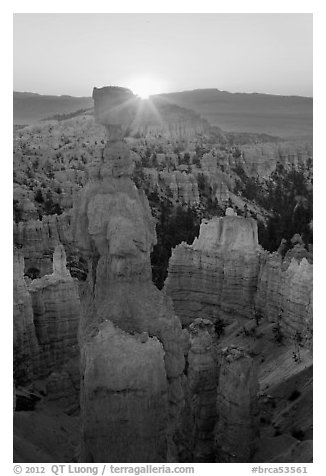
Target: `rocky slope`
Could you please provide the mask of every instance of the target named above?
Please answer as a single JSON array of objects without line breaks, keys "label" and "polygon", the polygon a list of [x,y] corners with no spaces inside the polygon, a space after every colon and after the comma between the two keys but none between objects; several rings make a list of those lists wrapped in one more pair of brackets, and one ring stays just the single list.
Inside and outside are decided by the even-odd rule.
[{"label": "rocky slope", "polygon": [[[92,178],[85,188],[74,208],[74,234],[77,245],[89,260],[91,269],[82,302],[84,311],[80,329],[82,387],[81,393],[82,441],[81,461],[88,462],[121,461],[164,461],[175,458],[173,439],[178,423],[178,417],[184,405],[182,378],[184,366],[184,338],[180,323],[174,313],[170,302],[151,282],[150,252],[155,240],[154,224],[146,197],[142,191],[137,190],[130,178],[132,167],[129,150],[123,138],[133,116],[133,96],[130,91],[118,88],[106,88],[102,91],[94,90],[96,120],[107,127],[108,141],[104,149],[102,162],[92,164]],[[138,435],[136,453],[131,449],[135,442],[135,434]],[[120,352],[124,348],[129,350],[124,360]],[[108,365],[112,359],[121,363],[117,366]],[[135,366],[143,369],[143,374],[135,373]],[[106,108],[97,106],[102,103],[104,93]],[[158,404],[157,397],[162,397],[162,403]],[[156,371],[155,384],[153,388],[153,376]],[[130,348],[134,357],[129,356]],[[104,349],[100,354],[98,348]]]},{"label": "rocky slope", "polygon": [[196,136],[208,133],[210,126],[208,122],[192,110],[182,108],[163,99],[154,97],[147,101],[143,101],[139,108],[136,118],[131,127],[132,132],[147,137],[162,138],[176,140],[191,140]]}]

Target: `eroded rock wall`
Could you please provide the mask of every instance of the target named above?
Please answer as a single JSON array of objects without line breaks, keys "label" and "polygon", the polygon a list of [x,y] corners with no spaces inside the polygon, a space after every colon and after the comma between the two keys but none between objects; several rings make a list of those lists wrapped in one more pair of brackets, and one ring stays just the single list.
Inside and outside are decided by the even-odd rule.
[{"label": "eroded rock wall", "polygon": [[258,287],[255,299],[256,308],[260,310],[269,320],[278,323],[282,332],[286,337],[293,338],[299,333],[302,338],[302,344],[311,345],[312,333],[312,304],[313,282],[313,265],[308,262],[306,258],[302,258],[300,262],[294,258],[290,260],[284,260],[276,253],[270,255],[266,254],[261,265],[258,280]]},{"label": "eroded rock wall", "polygon": [[193,206],[200,203],[198,185],[196,178],[193,174],[185,173],[179,171],[169,172],[163,172],[159,173],[159,179],[163,182],[166,187],[168,187],[172,194],[173,200],[182,204],[188,204],[189,206]]},{"label": "eroded rock wall", "polygon": [[198,316],[210,319],[240,317],[253,318],[256,312],[279,325],[284,337],[297,339],[303,345],[312,346],[312,306],[313,266],[311,262],[311,253],[298,244],[283,257],[278,253],[268,254],[258,244],[257,227],[256,220],[234,216],[230,215],[202,223],[199,236],[192,245],[182,243],[173,250],[169,265],[168,276],[164,288],[167,294],[172,298],[176,313],[180,318],[183,324],[188,325]]},{"label": "eroded rock wall", "polygon": [[169,265],[168,277],[165,286],[166,293],[172,298],[176,312],[183,324],[189,324],[199,315],[204,318],[214,319],[222,312],[229,315],[236,314],[247,317],[251,317],[254,297],[257,287],[257,282],[261,249],[258,244],[257,224],[254,219],[231,216],[220,218],[214,218],[208,222],[204,220],[201,226],[199,236],[191,246],[183,243],[173,250]]}]

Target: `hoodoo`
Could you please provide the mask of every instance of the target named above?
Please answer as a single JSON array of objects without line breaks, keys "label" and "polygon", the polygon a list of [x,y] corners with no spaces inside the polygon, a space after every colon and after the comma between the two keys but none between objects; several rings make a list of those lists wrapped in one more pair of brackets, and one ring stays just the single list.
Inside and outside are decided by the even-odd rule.
[{"label": "hoodoo", "polygon": [[221,356],[218,391],[217,398],[218,422],[216,426],[215,431],[217,462],[239,462],[250,461],[259,435],[258,424],[258,404],[257,395],[259,388],[257,370],[256,366],[252,358],[241,349],[234,346],[223,349]]},{"label": "hoodoo", "polygon": [[68,405],[78,402],[79,372],[79,356],[77,334],[80,316],[80,303],[77,285],[66,267],[66,257],[63,245],[56,245],[53,256],[53,273],[32,281],[27,285],[24,279],[24,260],[22,254],[17,252],[14,256],[14,359],[15,382],[17,386],[32,384],[37,380],[44,380],[47,394],[51,399],[63,399],[63,403]]},{"label": "hoodoo", "polygon": [[96,120],[106,128],[108,138],[100,162],[91,164],[91,178],[74,206],[74,236],[77,245],[89,261],[89,273],[83,300],[83,314],[79,333],[81,352],[81,407],[82,429],[81,462],[155,462],[176,460],[176,450],[173,439],[179,423],[179,416],[184,406],[183,378],[185,337],[179,320],[174,313],[170,300],[152,284],[151,276],[150,253],[156,241],[155,229],[147,198],[143,192],[137,189],[130,177],[134,166],[124,137],[136,114],[137,100],[130,91],[123,88],[109,87],[100,89],[95,88],[93,93]]}]

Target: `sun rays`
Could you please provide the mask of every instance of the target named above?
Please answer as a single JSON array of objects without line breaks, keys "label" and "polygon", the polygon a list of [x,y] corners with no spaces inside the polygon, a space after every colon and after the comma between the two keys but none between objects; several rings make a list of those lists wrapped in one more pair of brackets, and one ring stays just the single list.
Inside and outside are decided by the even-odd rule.
[{"label": "sun rays", "polygon": [[132,78],[128,81],[128,87],[138,96],[142,99],[147,99],[151,96],[162,92],[162,81],[151,76],[140,76]]}]

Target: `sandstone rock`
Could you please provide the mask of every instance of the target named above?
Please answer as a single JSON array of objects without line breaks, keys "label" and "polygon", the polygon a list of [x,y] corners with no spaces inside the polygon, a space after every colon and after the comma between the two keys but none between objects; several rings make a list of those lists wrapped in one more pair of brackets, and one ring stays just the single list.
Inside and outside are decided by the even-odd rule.
[{"label": "sandstone rock", "polygon": [[38,273],[40,277],[44,275],[52,273],[52,257],[55,247],[60,243],[69,245],[72,241],[70,229],[70,218],[69,214],[55,215],[44,216],[42,221],[38,220],[31,220],[24,222],[14,223],[14,243],[21,251],[25,259],[25,274],[30,269],[35,269]]},{"label": "sandstone rock", "polygon": [[59,400],[64,404],[70,404],[75,401],[78,396],[79,380],[79,353],[77,343],[77,333],[80,316],[80,304],[77,286],[65,266],[66,258],[63,246],[59,244],[55,250],[53,260],[53,274],[31,281],[27,286],[23,276],[24,260],[21,252],[14,255],[14,373],[16,385],[23,386],[29,385],[38,386],[38,381],[43,380],[49,398]]},{"label": "sandstone rock", "polygon": [[202,222],[199,236],[192,245],[180,244],[173,250],[169,265],[168,277],[165,286],[166,293],[172,298],[176,312],[183,324],[189,324],[199,315],[205,318],[214,319],[222,312],[229,315],[236,314],[251,318],[254,296],[256,291],[259,268],[259,259],[261,251],[258,242],[257,225],[254,219],[230,216]]},{"label": "sandstone rock", "polygon": [[182,204],[187,204],[191,206],[199,203],[199,194],[197,180],[193,174],[183,173],[179,171],[171,172],[163,172],[159,173],[159,178],[171,191],[173,196],[173,200]]},{"label": "sandstone rock", "polygon": [[259,177],[266,178],[275,170],[278,163],[282,164],[285,169],[289,169],[293,167],[297,168],[306,164],[308,159],[312,157],[312,144],[308,141],[302,144],[293,142],[275,143],[266,143],[251,145],[253,144],[241,146],[244,162],[244,167],[248,175],[255,176],[259,175]]},{"label": "sandstone rock", "polygon": [[13,360],[14,376],[16,384],[25,385],[30,384],[37,374],[37,370],[40,364],[39,359],[40,355],[40,351],[36,333],[31,297],[28,291],[24,278],[24,257],[20,251],[14,250],[13,275],[13,350],[14,356]]},{"label": "sandstone rock", "polygon": [[237,216],[237,215],[233,208],[229,207],[228,206],[225,212],[225,215],[228,216]]},{"label": "sandstone rock", "polygon": [[217,382],[218,372],[216,351],[214,347],[214,327],[212,322],[206,319],[197,318],[189,327],[190,341],[190,347],[188,355],[188,369],[187,376],[189,388],[190,408],[191,418],[193,422],[192,433],[193,442],[192,453],[193,460],[197,462],[202,462],[215,461],[214,442],[214,428],[216,423],[217,415],[216,401],[217,395]]},{"label": "sandstone rock", "polygon": [[313,266],[304,258],[299,262],[293,258],[290,263],[286,262],[282,263],[281,258],[273,254],[266,258],[266,261],[262,263],[259,274],[257,294],[255,299],[256,305],[270,321],[279,322],[283,333],[288,337],[293,338],[297,332],[303,337],[303,344],[307,339],[307,345],[311,345],[312,321],[312,298],[313,276]]},{"label": "sandstone rock", "polygon": [[255,441],[259,435],[257,415],[258,416],[257,394],[259,390],[257,370],[252,358],[239,348],[228,347],[222,351],[219,376],[219,384],[217,390],[217,405],[218,421],[215,429],[216,449],[216,458],[217,462],[249,462],[253,454],[256,442]]},{"label": "sandstone rock", "polygon": [[111,132],[116,129],[119,138],[124,136],[128,128],[131,124],[135,116],[137,99],[129,89],[120,87],[106,87],[102,88],[93,88],[94,112],[96,122],[105,126],[109,125],[112,126]]},{"label": "sandstone rock", "polygon": [[140,342],[137,338],[124,332],[113,325],[109,320],[100,325],[97,335],[84,345],[82,357],[85,370],[83,377],[83,446],[82,450],[84,462],[165,462],[167,452],[166,425],[168,418],[168,406],[167,383],[164,361],[164,351],[161,343],[155,338],[151,338],[146,342]]},{"label": "sandstone rock", "polygon": [[164,290],[172,298],[176,312],[183,324],[189,325],[198,315],[215,320],[219,315],[253,317],[254,307],[269,320],[277,322],[281,314],[280,326],[285,337],[292,338],[299,335],[311,348],[312,322],[312,294],[313,268],[306,258],[311,253],[305,250],[301,254],[295,247],[287,253],[283,259],[279,252],[272,254],[263,251],[258,242],[257,225],[255,220],[241,217],[227,216],[202,222],[199,235],[191,246],[183,243],[174,248],[169,264],[168,275]]},{"label": "sandstone rock", "polygon": [[[65,266],[66,262],[66,258],[63,246],[59,244],[55,249],[53,259],[53,274],[43,276],[42,278],[33,280],[28,287],[32,300],[34,319],[34,324],[40,351],[40,361],[39,378],[45,378],[52,372],[68,371],[64,368],[69,365],[69,360],[78,360],[79,352],[77,344],[77,334],[80,317],[80,303],[77,285],[73,279]],[[78,370],[76,374],[72,377],[74,384],[79,380]],[[75,374],[76,368],[72,363],[72,368]]]},{"label": "sandstone rock", "polygon": [[251,218],[244,218],[231,215],[226,217],[218,218],[215,217],[208,221],[204,220],[201,225],[199,237],[194,240],[193,246],[195,250],[212,251],[219,250],[230,251],[241,250],[250,251],[259,251],[257,224],[255,220]]},{"label": "sandstone rock", "polygon": [[[79,334],[82,357],[81,371],[84,382],[81,393],[81,408],[83,424],[81,461],[87,461],[139,461],[164,461],[173,459],[176,452],[173,440],[184,404],[184,396],[181,382],[184,366],[184,337],[179,320],[175,315],[170,300],[154,286],[151,280],[150,252],[156,241],[155,227],[147,199],[142,191],[137,189],[131,180],[131,161],[129,150],[123,137],[129,125],[132,114],[129,107],[133,102],[132,97],[125,111],[123,105],[117,107],[119,114],[115,116],[116,105],[110,112],[100,107],[96,114],[107,130],[108,139],[102,159],[93,165],[94,174],[74,204],[73,232],[76,244],[89,261],[89,273],[82,302],[83,314]],[[104,345],[109,337],[102,335],[102,329],[111,328],[112,322],[117,328],[110,338],[113,349],[120,349],[119,342],[125,349],[126,356],[124,360],[117,350],[115,358],[124,362],[124,369],[111,365],[110,361],[97,352],[95,343],[99,332]],[[127,94],[115,89],[108,88],[100,93],[94,89],[95,109],[107,94],[114,96],[104,101],[109,108]],[[139,381],[139,390],[123,392],[120,398],[120,381],[124,375]],[[106,415],[106,420],[111,422],[110,427],[102,424],[93,408],[100,408]],[[152,393],[151,382],[156,365],[159,379],[157,390]],[[161,409],[159,400],[165,391],[167,396],[167,410]],[[144,379],[135,369],[141,361],[144,367]],[[131,434],[139,435],[133,443],[131,448]],[[106,388],[110,389],[112,396],[106,396]],[[139,339],[134,337],[135,332],[143,336]],[[122,384],[123,388],[129,383],[127,378]],[[122,405],[122,418],[117,410]],[[159,415],[160,411],[166,417],[162,420]],[[151,337],[146,341],[145,332]],[[151,353],[153,353],[153,367],[151,363]],[[160,342],[153,340],[155,336]]]}]

